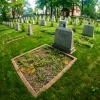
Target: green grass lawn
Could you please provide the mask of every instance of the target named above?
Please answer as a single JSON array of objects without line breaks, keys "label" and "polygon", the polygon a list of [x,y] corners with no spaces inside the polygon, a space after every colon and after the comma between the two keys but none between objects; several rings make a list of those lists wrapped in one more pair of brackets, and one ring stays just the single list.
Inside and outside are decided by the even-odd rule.
[{"label": "green grass lawn", "polygon": [[[17,72],[15,70],[11,61],[12,58],[23,53],[39,46],[43,44],[52,44],[54,40],[54,36],[56,28],[59,25],[56,23],[54,23],[54,27],[51,27],[50,25],[50,21],[49,23],[48,21],[47,26],[33,25],[33,34],[32,36],[28,36],[15,41],[11,42],[7,44],[3,44],[3,41],[5,41],[15,37],[20,36],[27,34],[27,28],[26,28],[25,32],[18,31],[20,32],[15,31],[15,29],[12,29],[7,26],[0,24],[0,100],[100,100],[100,30],[99,26],[95,26],[94,35],[94,44],[93,48],[91,48],[87,45],[90,43],[85,44],[77,45],[79,44],[75,43],[75,48],[76,50],[72,55],[78,58],[78,59],[75,63],[59,80],[47,90],[43,92],[36,98],[33,97],[24,85],[23,83],[17,74]],[[77,40],[78,38],[76,37],[81,36],[83,25],[78,25],[76,26],[76,30],[74,33],[74,38],[75,36]],[[67,27],[72,28],[72,24]],[[23,27],[27,27],[26,23]]]}]

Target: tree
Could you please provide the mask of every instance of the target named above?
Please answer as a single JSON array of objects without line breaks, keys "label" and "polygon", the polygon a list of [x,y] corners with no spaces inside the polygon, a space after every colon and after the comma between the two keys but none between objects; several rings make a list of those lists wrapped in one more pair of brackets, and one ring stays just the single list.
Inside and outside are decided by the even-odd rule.
[{"label": "tree", "polygon": [[97,4],[98,0],[85,0],[84,3],[83,15],[84,14],[85,14],[91,17],[92,18],[94,18],[96,15],[96,11],[95,7]]}]

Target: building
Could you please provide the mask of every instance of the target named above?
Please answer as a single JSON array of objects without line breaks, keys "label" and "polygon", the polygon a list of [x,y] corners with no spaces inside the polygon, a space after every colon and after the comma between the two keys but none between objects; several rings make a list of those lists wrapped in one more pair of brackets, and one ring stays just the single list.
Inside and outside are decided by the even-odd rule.
[{"label": "building", "polygon": [[[81,11],[80,8],[77,5],[74,5],[73,16],[80,16],[81,15]],[[72,16],[72,9],[67,9],[67,8],[62,9],[62,15],[64,15],[64,16]],[[65,13],[63,14],[63,13]],[[64,12],[63,12],[64,11]]]}]

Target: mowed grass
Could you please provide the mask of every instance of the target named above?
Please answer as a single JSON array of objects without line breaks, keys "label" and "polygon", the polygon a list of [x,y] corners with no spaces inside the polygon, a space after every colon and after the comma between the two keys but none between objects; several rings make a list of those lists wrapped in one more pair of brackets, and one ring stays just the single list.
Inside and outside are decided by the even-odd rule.
[{"label": "mowed grass", "polygon": [[[26,34],[28,33],[27,30],[24,32],[18,31],[20,32],[15,31],[15,30],[1,24],[0,25],[0,100],[100,100],[100,31],[99,26],[96,26],[95,24],[94,36],[95,34],[94,40],[94,44],[93,48],[90,48],[86,46],[82,46],[77,44],[75,44],[75,48],[76,50],[72,55],[78,58],[78,59],[75,63],[59,80],[47,90],[43,92],[36,98],[33,97],[27,89],[17,74],[17,73],[14,68],[11,61],[12,58],[23,53],[39,46],[43,44],[52,44],[54,40],[54,36],[56,28],[57,26],[58,28],[58,23],[54,23],[54,27],[51,27],[50,25],[50,21],[49,23],[48,21],[47,26],[33,25],[33,34],[32,36],[28,36],[24,38],[11,42],[7,44],[3,44],[2,42],[17,36],[21,36]],[[75,34],[79,34],[81,35],[83,27],[83,25],[77,25]],[[67,26],[71,28],[72,25]],[[25,27],[27,27],[27,24],[25,24]]]}]

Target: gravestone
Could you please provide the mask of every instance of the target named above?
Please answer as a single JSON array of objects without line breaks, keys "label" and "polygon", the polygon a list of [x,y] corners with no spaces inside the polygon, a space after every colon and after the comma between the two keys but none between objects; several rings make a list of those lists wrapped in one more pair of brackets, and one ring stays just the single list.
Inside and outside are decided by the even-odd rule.
[{"label": "gravestone", "polygon": [[34,24],[34,19],[32,19],[32,24]]},{"label": "gravestone", "polygon": [[47,21],[50,21],[50,17],[47,17]]},{"label": "gravestone", "polygon": [[62,19],[62,17],[60,15],[59,21],[63,20]]},{"label": "gravestone", "polygon": [[10,28],[13,28],[13,24],[14,23],[10,22]]},{"label": "gravestone", "polygon": [[41,16],[40,15],[39,20],[41,20]]},{"label": "gravestone", "polygon": [[89,23],[86,19],[85,24],[87,24],[88,26]]},{"label": "gravestone", "polygon": [[78,24],[78,20],[76,19],[75,18],[74,25],[77,25]]},{"label": "gravestone", "polygon": [[43,18],[40,23],[41,26],[45,26],[46,24],[46,22]]},{"label": "gravestone", "polygon": [[69,16],[68,15],[68,20],[71,21],[71,17]]},{"label": "gravestone", "polygon": [[23,23],[23,18],[21,18],[21,23]]},{"label": "gravestone", "polygon": [[28,34],[31,35],[33,34],[32,29],[32,27],[30,23],[28,26]]},{"label": "gravestone", "polygon": [[93,27],[94,25],[94,20],[92,23]]},{"label": "gravestone", "polygon": [[79,18],[76,18],[78,24],[79,21]]},{"label": "gravestone", "polygon": [[44,15],[42,19],[46,20],[45,19],[45,17]]},{"label": "gravestone", "polygon": [[27,25],[29,23],[27,19],[26,21]]},{"label": "gravestone", "polygon": [[65,17],[66,24],[68,24],[68,18]]},{"label": "gravestone", "polygon": [[94,26],[90,25],[84,25],[83,31],[82,34],[85,35],[89,36],[94,37]]},{"label": "gravestone", "polygon": [[59,27],[61,27],[66,28],[66,21],[62,20],[60,21],[59,22]]},{"label": "gravestone", "polygon": [[53,22],[55,22],[55,16],[53,16],[52,19]]},{"label": "gravestone", "polygon": [[69,53],[73,53],[75,50],[74,45],[74,41],[73,37],[74,39],[73,35],[73,31],[69,29],[61,27],[58,27],[56,30],[56,32],[54,40],[53,47],[54,47],[64,52]]},{"label": "gravestone", "polygon": [[19,31],[20,29],[19,23],[17,21],[16,23],[16,31]]}]

